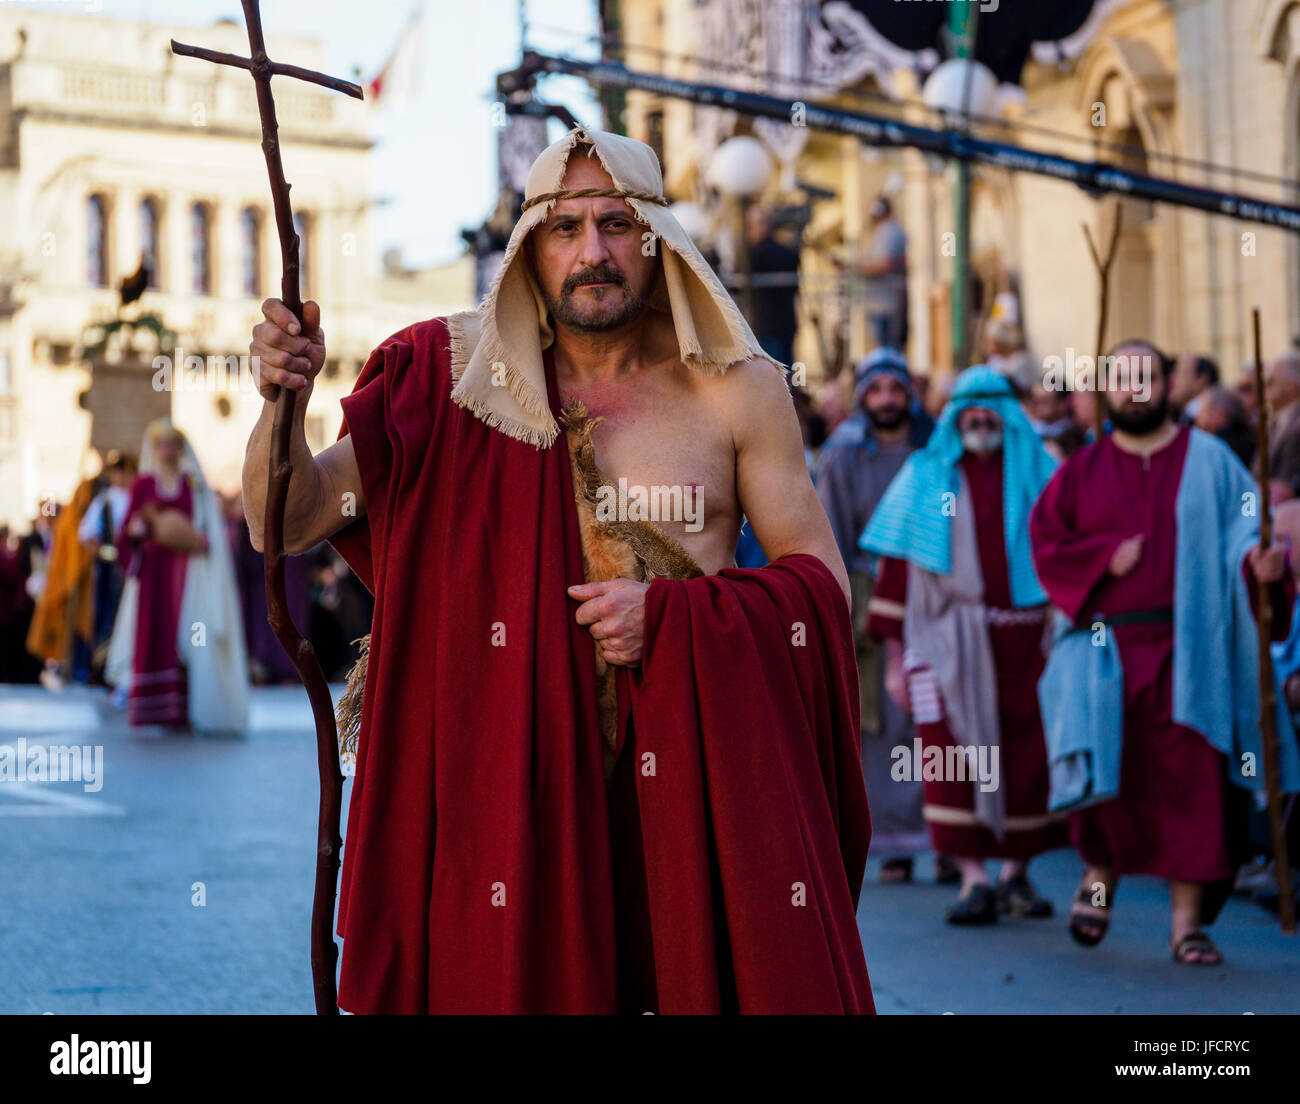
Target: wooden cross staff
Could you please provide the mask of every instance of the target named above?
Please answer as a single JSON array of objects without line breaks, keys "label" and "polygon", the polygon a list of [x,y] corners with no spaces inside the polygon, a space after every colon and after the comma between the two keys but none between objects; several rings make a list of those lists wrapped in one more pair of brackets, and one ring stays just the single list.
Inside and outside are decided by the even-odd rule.
[{"label": "wooden cross staff", "polygon": [[[1284,934],[1296,934],[1295,902],[1287,850],[1285,821],[1282,811],[1282,798],[1276,714],[1277,705],[1271,648],[1272,632],[1272,608],[1269,585],[1259,581],[1257,626],[1259,659],[1260,726],[1267,807],[1274,852],[1274,862],[1279,898],[1279,917]],[[1257,415],[1257,441],[1261,498],[1259,544],[1267,549],[1272,542],[1270,447],[1265,400],[1260,332],[1260,312],[1257,306],[1253,311],[1254,377]]]},{"label": "wooden cross staff", "polygon": [[1101,359],[1105,350],[1104,342],[1108,313],[1110,270],[1115,257],[1122,221],[1122,208],[1117,205],[1111,236],[1105,256],[1101,255],[1096,246],[1090,228],[1085,221],[1082,226],[1087,245],[1098,273],[1099,283],[1099,299],[1095,370],[1094,413],[1094,440],[1101,441],[1105,418],[1102,394],[1104,384]]},{"label": "wooden cross staff", "polygon": [[[282,387],[277,398],[272,430],[264,527],[265,573],[269,624],[296,667],[307,690],[315,720],[320,790],[318,813],[318,848],[311,932],[311,961],[317,1015],[338,1015],[335,972],[339,952],[333,938],[334,908],[341,849],[340,816],[343,777],[340,770],[334,710],[329,688],[313,648],[295,626],[288,612],[285,585],[284,515],[292,471],[290,448],[296,393]],[[305,331],[299,281],[299,239],[294,230],[289,191],[282,165],[271,77],[277,75],[303,80],[362,99],[362,89],[354,83],[295,66],[270,61],[266,53],[258,0],[242,0],[250,47],[249,58],[171,41],[172,53],[249,70],[255,82],[261,125],[263,150],[269,174],[282,258],[281,297]]]}]

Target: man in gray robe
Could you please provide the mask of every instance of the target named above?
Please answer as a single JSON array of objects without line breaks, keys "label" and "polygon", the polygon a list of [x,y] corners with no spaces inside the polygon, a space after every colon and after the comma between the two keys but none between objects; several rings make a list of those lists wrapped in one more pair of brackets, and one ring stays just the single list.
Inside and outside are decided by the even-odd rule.
[{"label": "man in gray robe", "polygon": [[830,436],[821,453],[816,485],[849,574],[853,593],[853,621],[860,678],[863,767],[873,822],[872,856],[883,858],[882,882],[910,881],[914,854],[929,848],[929,837],[922,814],[922,787],[920,781],[896,781],[891,778],[891,750],[898,746],[911,747],[914,734],[911,718],[883,692],[882,646],[866,634],[867,608],[873,586],[872,555],[858,549],[858,540],[890,482],[912,451],[925,445],[934,423],[921,404],[904,358],[897,350],[881,347],[855,365],[856,385],[851,415]]}]

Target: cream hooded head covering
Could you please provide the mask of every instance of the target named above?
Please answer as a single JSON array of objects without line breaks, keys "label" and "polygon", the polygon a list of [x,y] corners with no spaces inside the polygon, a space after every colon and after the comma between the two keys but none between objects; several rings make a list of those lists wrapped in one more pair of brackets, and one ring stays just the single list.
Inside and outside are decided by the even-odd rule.
[{"label": "cream hooded head covering", "polygon": [[649,308],[671,314],[683,363],[706,376],[723,370],[735,363],[757,357],[778,363],[762,351],[747,322],[701,254],[667,207],[659,162],[653,150],[643,142],[605,132],[576,128],[541,153],[528,174],[523,212],[510,238],[498,276],[478,309],[450,316],[453,400],[492,427],[538,447],[550,447],[559,431],[549,408],[542,353],[554,340],[546,306],[521,248],[531,230],[545,219],[558,198],[569,157],[576,146],[589,146],[639,220],[646,223],[660,245],[661,271],[649,297]]}]

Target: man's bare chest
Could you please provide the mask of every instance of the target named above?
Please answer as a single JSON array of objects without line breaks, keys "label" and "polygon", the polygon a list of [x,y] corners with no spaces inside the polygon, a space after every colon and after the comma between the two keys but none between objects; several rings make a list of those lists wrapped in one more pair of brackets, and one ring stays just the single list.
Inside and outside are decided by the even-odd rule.
[{"label": "man's bare chest", "polygon": [[592,417],[601,419],[593,434],[598,465],[613,483],[619,510],[637,511],[641,506],[654,511],[644,519],[669,524],[680,523],[691,533],[716,523],[730,524],[736,515],[734,447],[728,429],[716,410],[688,394],[652,393],[603,385],[567,386],[561,382],[562,400],[581,399]]}]

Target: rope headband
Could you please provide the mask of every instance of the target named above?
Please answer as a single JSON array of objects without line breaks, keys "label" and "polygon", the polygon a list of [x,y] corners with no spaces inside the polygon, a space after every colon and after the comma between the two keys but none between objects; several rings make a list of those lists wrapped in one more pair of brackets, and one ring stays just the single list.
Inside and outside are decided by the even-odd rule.
[{"label": "rope headband", "polygon": [[670,202],[666,197],[646,192],[616,189],[587,188],[583,189],[564,189],[539,195],[525,200],[520,211],[525,211],[538,204],[572,198],[611,197],[636,200],[653,203],[662,206],[668,206]]}]

